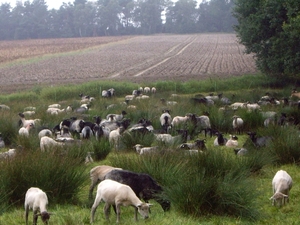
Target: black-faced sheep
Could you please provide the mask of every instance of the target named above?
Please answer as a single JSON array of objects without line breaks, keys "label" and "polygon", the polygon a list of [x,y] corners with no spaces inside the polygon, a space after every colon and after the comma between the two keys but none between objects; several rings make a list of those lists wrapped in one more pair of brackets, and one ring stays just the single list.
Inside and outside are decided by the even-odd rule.
[{"label": "black-faced sheep", "polygon": [[98,186],[97,190],[97,194],[93,205],[91,210],[91,214],[90,223],[92,224],[94,221],[95,212],[98,206],[102,200],[105,202],[104,211],[105,216],[107,220],[109,220],[110,208],[112,205],[116,207],[117,220],[118,224],[120,220],[120,206],[133,206],[135,209],[135,220],[138,221],[137,212],[139,212],[146,220],[149,216],[149,211],[151,204],[143,203],[136,195],[130,187],[130,186],[120,183],[116,181],[107,179],[101,182]]},{"label": "black-faced sheep", "polygon": [[24,202],[25,210],[25,217],[26,225],[28,225],[28,220],[29,210],[33,208],[33,225],[36,225],[37,223],[38,216],[41,216],[41,218],[44,224],[48,224],[48,222],[50,218],[51,213],[47,212],[47,208],[48,200],[46,193],[40,189],[36,187],[32,187],[27,190],[25,197],[25,204]]}]

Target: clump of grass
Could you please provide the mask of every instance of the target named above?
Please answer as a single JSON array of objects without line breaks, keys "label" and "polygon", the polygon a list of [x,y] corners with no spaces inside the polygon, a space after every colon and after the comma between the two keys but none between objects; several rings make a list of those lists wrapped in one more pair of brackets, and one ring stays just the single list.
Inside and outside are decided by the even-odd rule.
[{"label": "clump of grass", "polygon": [[59,152],[52,152],[28,151],[16,156],[13,160],[7,161],[1,164],[2,177],[0,177],[2,185],[0,196],[7,195],[8,204],[22,203],[23,201],[24,195],[28,188],[35,186],[44,190],[52,202],[61,202],[59,203],[74,201],[76,200],[76,194],[79,192],[82,185],[86,179],[85,168],[83,167],[81,158],[74,158],[59,154]]},{"label": "clump of grass", "polygon": [[103,160],[106,158],[111,151],[111,149],[109,141],[106,139],[102,138],[98,141],[99,140],[91,140],[92,147],[89,151],[94,153],[94,158],[96,161]]}]

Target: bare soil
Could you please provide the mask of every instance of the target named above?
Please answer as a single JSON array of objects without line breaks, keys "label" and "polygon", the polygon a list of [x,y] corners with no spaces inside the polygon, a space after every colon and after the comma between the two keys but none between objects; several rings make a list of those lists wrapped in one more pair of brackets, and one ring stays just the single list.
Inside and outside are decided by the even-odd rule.
[{"label": "bare soil", "polygon": [[0,93],[9,93],[42,85],[77,84],[89,81],[98,80],[129,81],[142,84],[162,80],[184,81],[211,78],[238,76],[245,74],[253,74],[257,72],[253,56],[244,54],[244,47],[238,43],[235,34],[199,34],[195,35],[171,35],[107,37],[69,39],[58,39],[0,42],[1,53],[0,60]]}]

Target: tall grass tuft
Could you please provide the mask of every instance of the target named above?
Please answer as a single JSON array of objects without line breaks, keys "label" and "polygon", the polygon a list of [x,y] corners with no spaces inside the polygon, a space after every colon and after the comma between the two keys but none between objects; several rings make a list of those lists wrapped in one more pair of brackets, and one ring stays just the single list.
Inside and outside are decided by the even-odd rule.
[{"label": "tall grass tuft", "polygon": [[92,147],[89,151],[94,153],[94,157],[93,157],[96,161],[103,160],[106,158],[111,151],[111,149],[109,141],[106,139],[102,138],[98,141],[99,140],[91,140]]},{"label": "tall grass tuft", "polygon": [[80,158],[68,157],[67,155],[63,155],[58,152],[43,153],[39,151],[29,151],[17,156],[13,160],[4,162],[0,165],[2,173],[0,183],[2,183],[2,188],[0,192],[0,196],[7,194],[8,196],[8,204],[16,204],[23,203],[24,194],[25,194],[28,188],[35,186],[43,189],[51,200],[51,202],[58,202],[63,203],[65,202],[76,201],[76,196],[86,179],[85,169],[82,165],[82,159]]}]

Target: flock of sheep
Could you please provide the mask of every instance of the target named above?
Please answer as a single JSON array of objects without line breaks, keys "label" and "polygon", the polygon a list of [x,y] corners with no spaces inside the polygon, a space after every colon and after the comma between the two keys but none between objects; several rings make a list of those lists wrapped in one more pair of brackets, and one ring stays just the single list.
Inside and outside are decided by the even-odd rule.
[{"label": "flock of sheep", "polygon": [[[179,129],[189,122],[193,127],[193,131],[202,132],[216,136],[214,146],[222,145],[233,148],[237,155],[247,155],[247,148],[238,148],[238,139],[236,135],[230,135],[229,139],[225,138],[221,132],[212,130],[209,114],[198,116],[192,113],[188,113],[184,116],[172,116],[169,110],[165,109],[158,119],[162,129],[155,130],[150,121],[143,118],[135,124],[131,124],[130,120],[126,118],[127,111],[123,110],[120,114],[109,114],[103,119],[96,116],[94,122],[90,122],[74,117],[60,121],[54,129],[43,129],[39,132],[40,146],[41,151],[46,151],[56,146],[63,146],[67,144],[81,144],[81,140],[88,139],[93,136],[98,140],[103,137],[108,139],[112,147],[118,151],[123,133],[137,131],[154,133],[156,143],[164,142],[168,147],[175,143],[179,143],[178,148],[185,149],[188,154],[203,153],[206,149],[205,140],[198,139],[189,141],[189,132],[184,129]],[[90,171],[91,183],[89,194],[91,199],[94,187],[100,182],[91,212],[90,222],[93,223],[96,209],[101,201],[105,201],[104,212],[108,220],[110,206],[113,206],[117,215],[117,222],[120,222],[120,206],[133,206],[135,210],[135,219],[137,219],[137,211],[141,214],[143,218],[147,218],[151,204],[142,202],[141,198],[146,201],[153,199],[159,202],[165,211],[170,208],[170,202],[152,196],[153,192],[161,194],[162,188],[149,175],[143,174],[143,180],[135,180],[134,172],[102,165],[95,167]],[[33,224],[37,223],[38,215],[45,224],[49,219],[51,214],[47,210],[48,199],[46,193],[37,187],[30,187],[26,193],[25,200],[26,224],[28,224],[29,209],[33,209]],[[272,183],[273,189],[272,204],[281,206],[288,202],[289,192],[292,187],[292,178],[286,171],[280,170],[275,174]],[[199,98],[194,98],[193,101],[209,105],[214,104],[214,101],[222,101],[226,106],[232,109],[245,108],[251,111],[259,109],[262,104],[282,104],[268,96],[263,96],[259,103],[252,104],[241,102],[231,103],[229,99],[221,96],[210,95]],[[50,104],[46,112],[52,115],[75,112],[78,116],[87,113],[94,98],[81,94],[80,107],[75,109],[69,106],[64,109],[58,104]],[[21,126],[18,133],[28,138],[31,130],[40,124],[41,119],[25,119],[25,117],[35,115],[34,107],[19,114]],[[134,90],[132,94],[125,96],[124,106],[128,109],[135,109],[135,105],[127,104],[134,99],[148,99],[150,93],[155,94],[157,89],[147,87],[143,89]],[[249,137],[258,148],[265,145],[272,140],[268,137],[257,137],[255,132],[248,132]],[[243,132],[244,120],[235,114],[232,118],[232,127],[236,134]],[[137,153],[141,155],[157,151],[159,146],[144,146],[137,143],[134,147]],[[6,152],[0,153],[0,159],[13,158],[16,154],[16,149],[11,149]],[[275,113],[266,112],[265,127],[274,122]],[[115,96],[115,89],[111,89],[102,91],[102,97],[109,98]],[[162,104],[166,106],[176,106],[177,102],[161,99]],[[0,148],[6,147],[0,132]],[[170,134],[174,129],[179,133],[176,137]],[[122,178],[122,173],[126,174],[127,179]],[[144,191],[149,190],[150,185],[151,194]],[[299,93],[292,93],[299,98]],[[289,101],[283,104],[293,104]],[[114,108],[113,104],[107,108]],[[6,105],[0,105],[2,109]],[[281,124],[280,118],[277,123]]]}]

